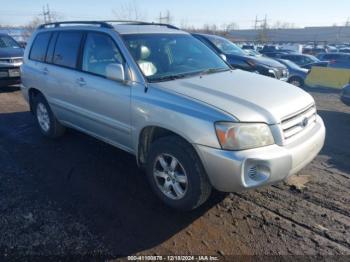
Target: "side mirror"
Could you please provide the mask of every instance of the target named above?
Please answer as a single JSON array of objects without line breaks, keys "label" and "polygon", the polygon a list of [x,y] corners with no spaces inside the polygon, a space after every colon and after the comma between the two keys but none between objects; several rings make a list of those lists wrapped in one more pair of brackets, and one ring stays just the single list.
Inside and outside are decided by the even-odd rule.
[{"label": "side mirror", "polygon": [[122,64],[114,63],[113,64],[109,64],[106,68],[106,75],[107,79],[124,82],[125,80],[125,75],[124,68]]}]

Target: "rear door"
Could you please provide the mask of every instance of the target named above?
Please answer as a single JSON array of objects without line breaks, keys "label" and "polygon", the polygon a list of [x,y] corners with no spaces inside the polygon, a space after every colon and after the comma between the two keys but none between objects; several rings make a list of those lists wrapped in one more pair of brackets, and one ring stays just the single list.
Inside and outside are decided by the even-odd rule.
[{"label": "rear door", "polygon": [[52,37],[48,50],[46,60],[46,75],[48,99],[52,109],[59,120],[65,122],[80,124],[81,120],[77,117],[79,110],[75,104],[74,93],[76,84],[76,80],[79,76],[79,72],[77,71],[78,65],[78,60],[83,38],[84,33],[76,30],[63,30],[55,33]]},{"label": "rear door", "polygon": [[46,55],[49,43],[52,36],[52,32],[43,32],[38,34],[37,34],[34,40],[29,53],[28,60],[23,64],[22,69],[22,82],[24,86],[28,88],[30,87],[34,87],[42,91],[47,96],[47,66],[45,63]]}]

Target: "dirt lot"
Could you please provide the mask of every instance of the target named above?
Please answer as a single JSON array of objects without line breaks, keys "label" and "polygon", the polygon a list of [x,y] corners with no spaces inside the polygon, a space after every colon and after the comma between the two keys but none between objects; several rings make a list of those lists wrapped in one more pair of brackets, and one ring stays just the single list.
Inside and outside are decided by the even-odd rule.
[{"label": "dirt lot", "polygon": [[108,145],[75,131],[70,130],[65,137],[57,141],[50,141],[41,136],[28,109],[17,88],[0,88],[0,256],[50,256],[93,255],[112,258],[132,254],[154,254],[167,255],[171,254],[214,255],[269,255],[273,254],[320,255],[350,254],[350,109],[340,102],[337,92],[325,89],[313,89],[311,93],[317,101],[319,112],[325,121],[328,131],[326,145],[319,157],[297,176],[288,182],[249,192],[226,196],[216,193],[206,205],[193,213],[179,213],[164,207],[150,191],[143,173],[137,169],[134,157]]}]

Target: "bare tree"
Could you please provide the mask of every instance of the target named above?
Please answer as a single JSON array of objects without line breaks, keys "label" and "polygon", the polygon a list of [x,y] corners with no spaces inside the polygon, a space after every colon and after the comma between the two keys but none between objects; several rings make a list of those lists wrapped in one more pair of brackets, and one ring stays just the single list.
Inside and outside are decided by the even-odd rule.
[{"label": "bare tree", "polygon": [[140,11],[136,0],[134,0],[132,1],[120,4],[119,8],[111,10],[116,18],[122,20],[144,20],[146,17],[145,13]]},{"label": "bare tree", "polygon": [[273,29],[288,29],[295,28],[295,24],[286,22],[278,21],[277,21],[270,27]]}]

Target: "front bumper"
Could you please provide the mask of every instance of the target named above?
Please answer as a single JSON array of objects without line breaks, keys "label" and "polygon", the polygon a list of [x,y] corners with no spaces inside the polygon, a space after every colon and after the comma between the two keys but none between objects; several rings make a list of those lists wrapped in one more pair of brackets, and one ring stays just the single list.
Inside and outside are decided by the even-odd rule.
[{"label": "front bumper", "polygon": [[17,78],[0,78],[0,87],[3,87],[12,85],[16,85],[21,83],[21,78],[19,77],[15,77]]},{"label": "front bumper", "polygon": [[341,97],[341,101],[345,104],[349,106],[350,106],[350,95],[346,94],[348,95],[342,94]]},{"label": "front bumper", "polygon": [[8,74],[9,70],[15,70],[20,71],[20,68],[18,67],[0,67],[0,86],[6,86],[19,84],[21,83],[21,79],[20,76],[10,77],[9,72]]},{"label": "front bumper", "polygon": [[317,115],[317,120],[313,128],[291,143],[285,146],[274,145],[266,147],[242,151],[226,151],[199,145],[194,145],[203,163],[205,169],[213,187],[220,191],[227,192],[238,192],[248,189],[255,188],[271,184],[284,180],[289,176],[297,173],[314,159],[321,150],[324,144],[326,131],[324,124],[321,118]]}]

